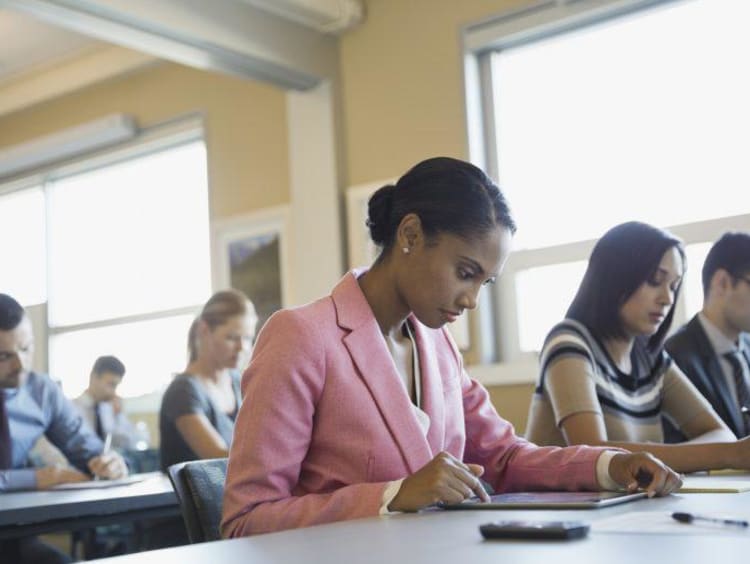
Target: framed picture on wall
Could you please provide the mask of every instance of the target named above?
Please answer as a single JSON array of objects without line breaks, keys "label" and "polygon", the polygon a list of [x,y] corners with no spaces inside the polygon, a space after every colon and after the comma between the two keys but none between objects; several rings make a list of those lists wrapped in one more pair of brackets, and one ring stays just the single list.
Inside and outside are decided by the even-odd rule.
[{"label": "framed picture on wall", "polygon": [[[392,178],[377,182],[364,184],[349,188],[346,193],[347,209],[348,235],[350,268],[370,265],[378,255],[379,250],[370,238],[366,222],[368,210],[368,200],[375,191],[384,185],[395,182]],[[453,323],[447,325],[459,348],[463,352],[469,351],[471,347],[469,315],[463,315]]]},{"label": "framed picture on wall", "polygon": [[287,277],[288,267],[287,234],[288,210],[285,206],[260,211],[216,222],[213,228],[214,290],[233,288],[244,292],[254,304],[259,318],[258,329],[276,311],[286,305],[289,293]]}]

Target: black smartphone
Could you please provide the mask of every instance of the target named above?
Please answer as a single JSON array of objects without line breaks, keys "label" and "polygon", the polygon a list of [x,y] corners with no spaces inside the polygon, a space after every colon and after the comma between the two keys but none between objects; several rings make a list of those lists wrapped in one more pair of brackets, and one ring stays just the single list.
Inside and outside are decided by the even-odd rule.
[{"label": "black smartphone", "polygon": [[589,524],[578,521],[532,521],[508,520],[484,524],[480,526],[480,532],[485,539],[574,539],[586,536],[591,528]]}]

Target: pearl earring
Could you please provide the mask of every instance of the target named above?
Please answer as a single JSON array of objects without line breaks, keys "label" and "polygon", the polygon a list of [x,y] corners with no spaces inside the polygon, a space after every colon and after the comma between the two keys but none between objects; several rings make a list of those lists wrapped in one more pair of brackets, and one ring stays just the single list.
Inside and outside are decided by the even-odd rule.
[{"label": "pearl earring", "polygon": [[409,247],[403,247],[402,250],[404,254],[409,254],[410,250]]}]

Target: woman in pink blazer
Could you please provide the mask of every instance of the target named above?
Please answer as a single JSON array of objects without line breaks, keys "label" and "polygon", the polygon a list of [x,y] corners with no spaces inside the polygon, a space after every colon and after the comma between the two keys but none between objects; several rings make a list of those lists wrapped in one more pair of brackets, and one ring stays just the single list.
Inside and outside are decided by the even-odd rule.
[{"label": "woman in pink blazer", "polygon": [[230,453],[223,508],[222,535],[234,537],[400,511],[414,511],[437,502],[457,502],[473,495],[488,498],[478,478],[481,474],[498,492],[543,489],[590,490],[638,487],[637,474],[652,495],[669,493],[680,485],[679,477],[652,456],[588,447],[538,447],[516,436],[511,425],[496,413],[484,388],[465,374],[460,354],[444,325],[456,319],[465,309],[474,309],[481,286],[496,280],[506,260],[515,226],[504,198],[492,181],[474,165],[450,158],[434,158],[418,164],[394,184],[382,187],[370,199],[368,225],[373,239],[383,250],[371,269],[348,272],[328,296],[308,305],[276,313],[261,330],[250,364],[242,379],[244,401],[238,417]]}]

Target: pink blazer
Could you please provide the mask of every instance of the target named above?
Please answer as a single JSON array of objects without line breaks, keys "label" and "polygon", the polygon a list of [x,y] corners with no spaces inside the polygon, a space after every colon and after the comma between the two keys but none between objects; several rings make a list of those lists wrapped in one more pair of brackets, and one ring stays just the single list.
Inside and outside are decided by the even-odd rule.
[{"label": "pink blazer", "polygon": [[229,459],[221,529],[224,537],[236,537],[342,520],[377,515],[388,482],[404,478],[420,469],[442,451],[485,467],[484,477],[499,491],[518,491],[534,489],[598,489],[595,473],[595,462],[602,449],[587,447],[538,447],[516,436],[511,425],[496,414],[485,389],[463,371],[461,356],[446,329],[431,330],[412,317],[421,370],[422,406],[432,423],[424,436],[376,321],[356,279],[357,272],[349,272],[334,289],[332,295],[296,309],[280,311],[271,318],[260,332],[250,365],[243,376],[243,402],[236,423]]}]

